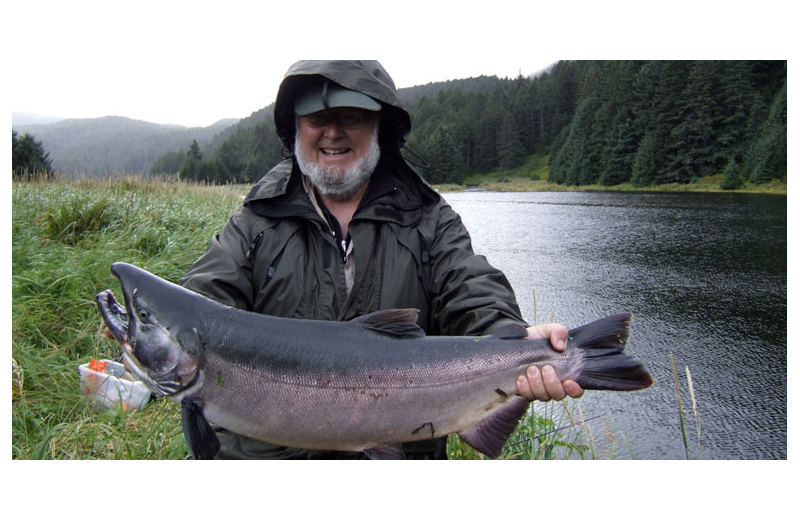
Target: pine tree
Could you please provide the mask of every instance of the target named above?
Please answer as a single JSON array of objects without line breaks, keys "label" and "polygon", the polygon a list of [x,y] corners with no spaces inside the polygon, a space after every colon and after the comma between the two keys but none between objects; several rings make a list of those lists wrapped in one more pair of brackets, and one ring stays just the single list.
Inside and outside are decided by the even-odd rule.
[{"label": "pine tree", "polygon": [[203,180],[200,172],[202,157],[199,146],[196,140],[193,140],[187,152],[186,158],[179,171],[179,178],[183,180],[189,180],[196,181]]},{"label": "pine tree", "polygon": [[631,183],[635,186],[645,186],[653,184],[657,174],[656,151],[656,141],[654,132],[647,133],[639,144],[635,155],[632,162],[632,168]]},{"label": "pine tree", "polygon": [[757,184],[765,183],[774,178],[781,179],[786,179],[787,171],[787,97],[786,82],[785,79],[782,88],[775,97],[772,104],[767,118],[762,125],[760,132],[750,147],[747,158],[746,167],[750,181]]},{"label": "pine tree", "polygon": [[654,156],[656,171],[653,183],[658,184],[676,182],[688,182],[691,177],[682,169],[675,169],[670,158],[678,155],[683,142],[672,135],[673,131],[682,121],[683,114],[680,99],[685,87],[691,62],[681,61],[667,61],[662,65],[657,83],[654,90],[655,98],[653,124],[651,128],[655,145]]},{"label": "pine tree", "polygon": [[38,141],[31,135],[26,133],[20,138],[17,137],[17,133],[12,130],[12,173],[14,179],[25,180],[41,176],[51,178],[53,173],[52,166],[52,160],[49,156],[49,152],[46,152],[42,143]]},{"label": "pine tree", "polygon": [[580,66],[577,62],[561,61],[552,69],[545,87],[544,92],[546,103],[544,107],[545,113],[544,119],[550,121],[550,135],[554,137],[558,136],[563,128],[569,125],[578,101],[578,71]]},{"label": "pine tree", "polygon": [[511,169],[518,166],[523,162],[525,153],[522,141],[523,138],[521,128],[511,113],[506,113],[501,126],[498,141],[497,152],[500,169],[505,170]]},{"label": "pine tree", "polygon": [[549,170],[548,181],[560,184],[566,182],[566,173],[568,170],[564,144],[567,140],[569,132],[569,128],[563,128],[551,146],[552,150],[549,160]]},{"label": "pine tree", "polygon": [[731,190],[739,188],[744,184],[744,180],[741,175],[740,169],[736,162],[735,158],[731,156],[728,163],[723,171],[723,177],[720,186],[723,190]]},{"label": "pine tree", "polygon": [[723,76],[720,80],[720,100],[718,106],[720,118],[718,131],[716,135],[716,147],[715,164],[730,162],[731,156],[739,163],[744,157],[748,140],[748,121],[758,96],[750,81],[749,62],[743,61],[725,62],[725,68]]},{"label": "pine tree", "polygon": [[675,118],[678,122],[669,132],[669,151],[667,155],[667,169],[673,181],[684,182],[715,173],[714,163],[717,146],[715,130],[718,126],[717,107],[715,92],[720,90],[717,80],[721,73],[721,62],[698,61],[693,64],[689,73],[685,87],[676,101],[674,108]]},{"label": "pine tree", "polygon": [[169,152],[163,155],[154,161],[149,169],[149,174],[177,174],[186,158],[186,150],[180,150],[175,152]]},{"label": "pine tree", "polygon": [[[632,126],[633,82],[636,71],[640,65],[636,62],[626,61],[612,61],[603,63],[602,85],[597,93],[599,106],[592,124],[593,139],[597,139],[599,148],[597,152],[598,158],[597,170],[599,174],[599,182],[607,185],[620,183],[622,178],[628,180],[630,176],[630,161],[635,152],[636,136],[631,134]],[[623,160],[620,155],[627,147],[627,158]],[[620,139],[624,139],[627,143],[620,143]],[[627,164],[620,164],[620,159]],[[619,127],[625,125],[624,130]]]},{"label": "pine tree", "polygon": [[582,100],[566,130],[564,142],[557,150],[551,165],[551,177],[559,183],[563,182],[569,185],[575,185],[590,184],[596,182],[598,174],[595,167],[596,161],[590,154],[588,134],[594,107],[594,96]]},{"label": "pine tree", "polygon": [[612,122],[616,108],[616,101],[611,98],[609,88],[609,81],[611,77],[610,67],[607,62],[593,62],[588,63],[584,74],[581,92],[581,99],[576,110],[575,117],[580,117],[580,123],[584,130],[585,148],[584,155],[581,160],[578,175],[578,183],[582,185],[596,183],[604,167],[604,156],[611,140],[609,133],[612,129]]},{"label": "pine tree", "polygon": [[623,121],[614,125],[617,130],[617,136],[607,153],[607,159],[605,168],[601,175],[599,180],[600,184],[608,186],[626,182],[631,179],[631,174],[632,162],[637,150],[636,135],[632,117],[629,111],[626,109],[619,112],[617,119]]},{"label": "pine tree", "polygon": [[433,160],[430,175],[430,182],[449,183],[462,183],[465,176],[463,165],[460,154],[461,153],[455,133],[451,125],[439,128],[433,137],[434,149]]},{"label": "pine tree", "polygon": [[655,89],[659,79],[663,62],[659,61],[648,61],[643,64],[636,74],[633,83],[631,107],[634,119],[633,127],[637,130],[637,135],[635,140],[639,142],[645,134],[654,128],[656,98]]}]

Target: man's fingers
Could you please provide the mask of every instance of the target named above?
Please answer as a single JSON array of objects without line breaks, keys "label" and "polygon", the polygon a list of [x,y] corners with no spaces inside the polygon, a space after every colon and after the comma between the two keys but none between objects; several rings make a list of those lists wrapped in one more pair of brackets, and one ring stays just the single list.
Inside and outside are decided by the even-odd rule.
[{"label": "man's fingers", "polygon": [[548,396],[553,399],[558,400],[562,400],[567,395],[553,367],[549,365],[545,365],[542,370],[542,375],[543,385]]},{"label": "man's fingers", "polygon": [[554,349],[558,351],[563,351],[566,347],[568,336],[568,330],[564,325],[557,323],[545,323],[537,326],[528,328],[528,339],[549,339]]},{"label": "man's fingers", "polygon": [[517,380],[517,390],[518,394],[524,397],[529,400],[534,400],[535,398],[529,384],[527,377],[524,375],[520,375]]},{"label": "man's fingers", "polygon": [[562,400],[567,396],[574,398],[579,398],[583,395],[584,391],[575,381],[571,380],[560,381],[555,370],[550,365],[546,365],[540,370],[535,366],[529,366],[524,375],[519,376],[517,380],[517,393],[522,396],[530,400],[534,400],[546,402],[552,399],[558,400]]},{"label": "man's fingers", "polygon": [[584,391],[575,381],[569,380],[565,380],[563,383],[563,387],[567,394],[568,395],[573,398],[579,398],[583,395]]}]

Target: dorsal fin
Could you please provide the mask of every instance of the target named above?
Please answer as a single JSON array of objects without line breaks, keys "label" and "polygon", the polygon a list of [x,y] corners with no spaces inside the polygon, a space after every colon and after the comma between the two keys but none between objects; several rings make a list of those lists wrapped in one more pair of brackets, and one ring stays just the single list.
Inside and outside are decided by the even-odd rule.
[{"label": "dorsal fin", "polygon": [[416,323],[419,311],[416,309],[387,309],[367,314],[351,320],[352,323],[356,323],[372,331],[397,338],[415,338],[424,337],[425,333]]}]

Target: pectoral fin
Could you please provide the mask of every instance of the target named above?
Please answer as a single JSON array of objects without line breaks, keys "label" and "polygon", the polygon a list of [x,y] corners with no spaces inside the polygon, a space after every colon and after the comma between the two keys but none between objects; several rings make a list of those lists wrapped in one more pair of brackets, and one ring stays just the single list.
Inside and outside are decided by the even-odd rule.
[{"label": "pectoral fin", "polygon": [[195,460],[209,460],[214,458],[220,450],[220,443],[214,431],[203,415],[203,408],[201,404],[186,396],[181,402],[181,419],[184,436],[190,451]]}]

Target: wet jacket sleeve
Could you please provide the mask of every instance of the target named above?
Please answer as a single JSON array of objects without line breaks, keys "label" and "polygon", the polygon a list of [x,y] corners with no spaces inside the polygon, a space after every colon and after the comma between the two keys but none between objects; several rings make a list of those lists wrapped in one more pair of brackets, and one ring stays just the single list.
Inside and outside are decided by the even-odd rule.
[{"label": "wet jacket sleeve", "polygon": [[442,202],[436,233],[431,251],[432,275],[432,321],[439,335],[478,335],[491,333],[496,328],[509,323],[517,323],[528,327],[521,315],[513,290],[504,274],[490,265],[484,256],[474,254],[470,237],[459,216],[448,204]]},{"label": "wet jacket sleeve", "polygon": [[250,210],[242,208],[231,217],[222,231],[213,237],[207,250],[190,268],[181,281],[181,285],[221,303],[242,309],[251,310],[253,305],[253,292],[251,278],[251,267],[247,255],[251,245],[250,231],[245,213]]}]

